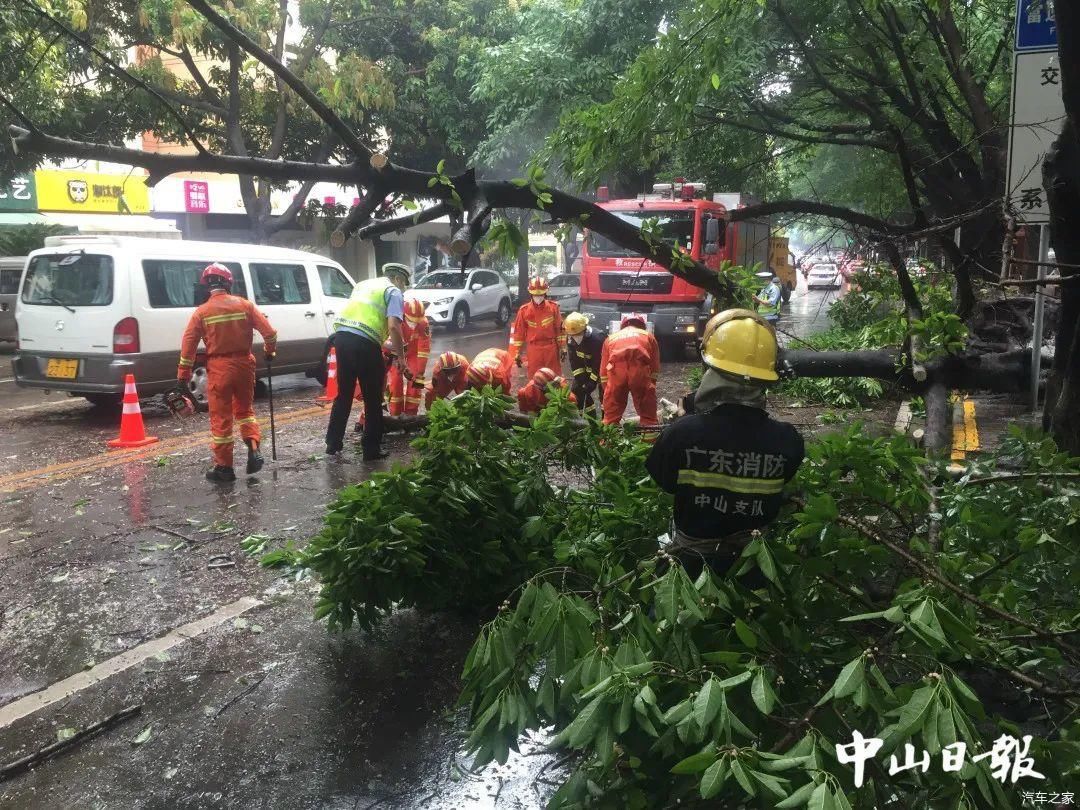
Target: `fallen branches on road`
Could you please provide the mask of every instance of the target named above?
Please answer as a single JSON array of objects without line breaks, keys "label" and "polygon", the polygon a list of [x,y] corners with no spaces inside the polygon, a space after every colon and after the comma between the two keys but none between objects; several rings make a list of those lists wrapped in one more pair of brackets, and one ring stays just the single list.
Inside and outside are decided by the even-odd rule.
[{"label": "fallen branches on road", "polygon": [[0,767],[0,782],[18,775],[80,743],[100,733],[124,722],[138,715],[142,709],[142,704],[128,707],[76,733],[71,737],[54,743],[26,756]]}]

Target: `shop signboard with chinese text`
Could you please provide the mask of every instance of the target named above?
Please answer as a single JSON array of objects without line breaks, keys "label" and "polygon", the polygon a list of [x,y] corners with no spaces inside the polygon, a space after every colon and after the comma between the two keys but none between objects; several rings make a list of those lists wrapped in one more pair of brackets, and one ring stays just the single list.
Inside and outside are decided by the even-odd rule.
[{"label": "shop signboard with chinese text", "polygon": [[35,183],[32,175],[18,174],[6,183],[0,183],[0,211],[37,211],[37,199]]},{"label": "shop signboard with chinese text", "polygon": [[150,211],[149,191],[144,176],[137,174],[109,175],[82,171],[60,170],[40,170],[35,173],[39,209],[43,211],[62,211],[92,213],[146,214]]},{"label": "shop signboard with chinese text", "polygon": [[210,202],[209,183],[205,181],[193,180],[183,180],[185,212],[205,214],[210,212]]}]

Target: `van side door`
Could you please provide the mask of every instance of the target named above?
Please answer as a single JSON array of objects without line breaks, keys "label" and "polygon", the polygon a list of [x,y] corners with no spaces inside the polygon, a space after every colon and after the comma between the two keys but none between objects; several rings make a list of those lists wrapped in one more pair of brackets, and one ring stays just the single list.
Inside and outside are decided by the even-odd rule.
[{"label": "van side door", "polygon": [[240,262],[221,261],[212,256],[196,258],[171,258],[164,255],[139,257],[132,269],[133,281],[132,286],[131,313],[140,323],[140,339],[145,368],[149,371],[151,377],[139,383],[164,382],[175,378],[183,333],[196,307],[203,302],[206,291],[199,283],[203,271],[209,264],[219,261],[231,271],[234,277],[233,294],[242,297],[249,297]]},{"label": "van side door", "polygon": [[[326,333],[323,323],[324,317],[320,310],[321,298],[315,287],[319,281],[304,263],[295,261],[250,261],[248,265],[252,284],[252,299],[278,333],[278,345],[275,371],[279,373],[294,373],[308,370],[318,361],[325,343]],[[263,360],[256,355],[261,366]]]},{"label": "van side door", "polygon": [[319,279],[322,296],[322,318],[327,335],[333,334],[335,321],[347,303],[355,283],[340,267],[326,263],[318,263],[316,269]]}]

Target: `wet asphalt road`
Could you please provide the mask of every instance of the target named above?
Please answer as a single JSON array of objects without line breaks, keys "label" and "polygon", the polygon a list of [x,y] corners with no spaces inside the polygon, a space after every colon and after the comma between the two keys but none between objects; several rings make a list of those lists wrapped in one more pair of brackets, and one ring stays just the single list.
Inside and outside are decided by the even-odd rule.
[{"label": "wet asphalt road", "polygon": [[[279,459],[256,477],[217,489],[201,478],[208,461],[206,415],[177,420],[151,401],[143,403],[147,430],[162,441],[144,449],[112,455],[104,445],[116,432],[116,416],[93,409],[82,400],[18,389],[8,380],[11,368],[0,353],[0,569],[0,767],[132,704],[142,705],[142,714],[1,785],[0,807],[485,808],[538,807],[552,788],[533,779],[551,758],[526,755],[473,776],[459,751],[461,716],[452,709],[461,663],[475,635],[476,624],[451,616],[399,612],[370,638],[353,632],[333,636],[310,620],[316,585],[282,580],[241,552],[239,540],[253,533],[300,542],[318,531],[324,506],[338,489],[388,465],[366,465],[350,452],[333,460],[322,457],[326,412],[314,405],[318,384],[298,376],[275,380]],[[471,357],[486,347],[505,345],[506,332],[481,323],[462,335],[436,331],[432,357],[450,347]],[[795,293],[782,326],[802,335],[815,331],[826,322],[821,293]],[[242,613],[188,632],[165,652],[139,646],[231,605],[247,597],[259,602]],[[678,394],[690,362],[666,362],[660,388]],[[407,437],[389,437],[386,444],[399,460],[408,456]],[[27,706],[25,701],[50,697],[47,687],[72,678],[46,706]]]}]

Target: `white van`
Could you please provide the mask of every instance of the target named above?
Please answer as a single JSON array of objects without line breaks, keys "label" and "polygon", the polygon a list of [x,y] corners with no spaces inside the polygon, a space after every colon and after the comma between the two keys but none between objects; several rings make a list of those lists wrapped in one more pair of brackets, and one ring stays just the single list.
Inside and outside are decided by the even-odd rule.
[{"label": "white van", "polygon": [[[348,299],[355,283],[338,263],[313,253],[259,245],[152,239],[121,236],[48,236],[45,248],[30,253],[23,272],[16,310],[19,340],[12,367],[19,386],[70,392],[98,404],[110,404],[122,395],[125,374],[134,373],[141,396],[156,394],[175,386],[181,338],[195,305],[197,284],[205,265],[218,261],[233,270],[233,293],[251,299],[268,318],[279,336],[274,375],[301,372],[320,377],[326,364],[323,354],[336,317]],[[198,402],[206,402],[205,371],[198,360],[191,388]]]}]

